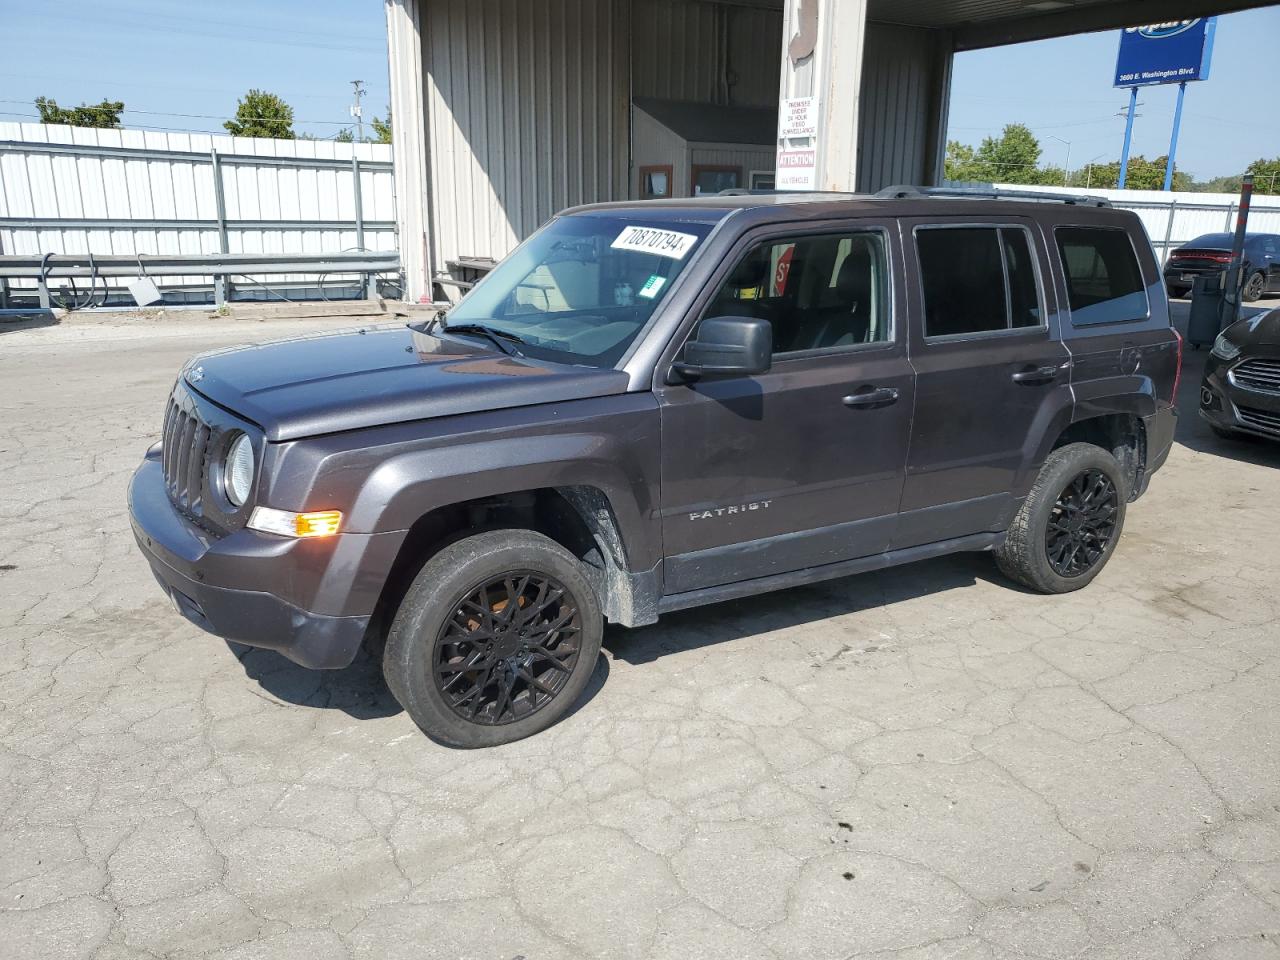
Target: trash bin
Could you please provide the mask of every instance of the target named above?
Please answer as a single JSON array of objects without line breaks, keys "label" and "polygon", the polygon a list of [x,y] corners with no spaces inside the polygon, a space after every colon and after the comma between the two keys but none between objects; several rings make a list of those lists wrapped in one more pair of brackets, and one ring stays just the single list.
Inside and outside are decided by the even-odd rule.
[{"label": "trash bin", "polygon": [[1222,272],[1197,276],[1193,282],[1191,307],[1186,340],[1194,348],[1211,345],[1221,331],[1221,323],[1225,298]]}]

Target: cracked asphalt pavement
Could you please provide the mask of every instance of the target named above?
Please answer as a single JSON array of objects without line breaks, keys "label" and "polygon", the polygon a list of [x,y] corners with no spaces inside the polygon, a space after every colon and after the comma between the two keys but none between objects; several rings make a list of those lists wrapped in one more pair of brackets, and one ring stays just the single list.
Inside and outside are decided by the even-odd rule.
[{"label": "cracked asphalt pavement", "polygon": [[1060,598],[1029,595],[1004,582],[984,555],[955,557],[683,613],[639,631],[610,629],[589,701],[551,731],[515,745],[481,752],[453,752],[424,739],[393,701],[368,657],[337,673],[307,672],[270,653],[235,648],[190,626],[164,603],[130,535],[124,494],[130,473],[159,430],[164,400],[180,362],[197,350],[324,327],[326,322],[133,321],[117,316],[32,329],[0,326],[0,868],[0,951],[21,959],[154,957],[547,960],[558,958],[754,958],[1236,960],[1280,959],[1280,482],[1280,446],[1217,441],[1193,414],[1201,356],[1189,353],[1178,442],[1147,496],[1131,509],[1117,555],[1090,589]]}]

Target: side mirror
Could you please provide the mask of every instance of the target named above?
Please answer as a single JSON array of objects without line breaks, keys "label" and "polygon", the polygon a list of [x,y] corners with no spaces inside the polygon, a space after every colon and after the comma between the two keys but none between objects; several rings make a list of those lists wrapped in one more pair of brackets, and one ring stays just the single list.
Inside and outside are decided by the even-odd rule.
[{"label": "side mirror", "polygon": [[748,376],[764,373],[770,369],[772,358],[772,332],[770,321],[757,318],[730,316],[703,319],[696,336],[685,344],[682,359],[673,364],[673,371],[687,381],[704,376]]}]

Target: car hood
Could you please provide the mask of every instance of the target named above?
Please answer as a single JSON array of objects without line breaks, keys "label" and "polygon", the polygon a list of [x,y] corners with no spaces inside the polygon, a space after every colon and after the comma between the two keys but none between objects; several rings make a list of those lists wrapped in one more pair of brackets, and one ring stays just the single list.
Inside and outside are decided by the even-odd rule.
[{"label": "car hood", "polygon": [[368,327],[223,350],[193,358],[182,371],[186,384],[209,399],[260,426],[269,440],[280,441],[400,422],[623,393],[629,381],[622,371],[559,364],[501,354],[482,343],[436,337],[401,325]]},{"label": "car hood", "polygon": [[1280,309],[1274,309],[1267,312],[1241,319],[1228,328],[1227,335],[1231,341],[1242,347],[1256,345],[1280,346]]}]

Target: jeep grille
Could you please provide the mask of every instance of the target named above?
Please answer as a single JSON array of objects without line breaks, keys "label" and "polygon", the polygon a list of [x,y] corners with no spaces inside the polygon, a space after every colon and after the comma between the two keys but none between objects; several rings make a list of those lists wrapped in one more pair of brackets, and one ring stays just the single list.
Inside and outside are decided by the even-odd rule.
[{"label": "jeep grille", "polygon": [[211,433],[209,426],[202,422],[184,390],[179,387],[175,389],[167,407],[162,436],[162,459],[164,478],[170,500],[183,512],[192,517],[201,517],[207,455]]}]

